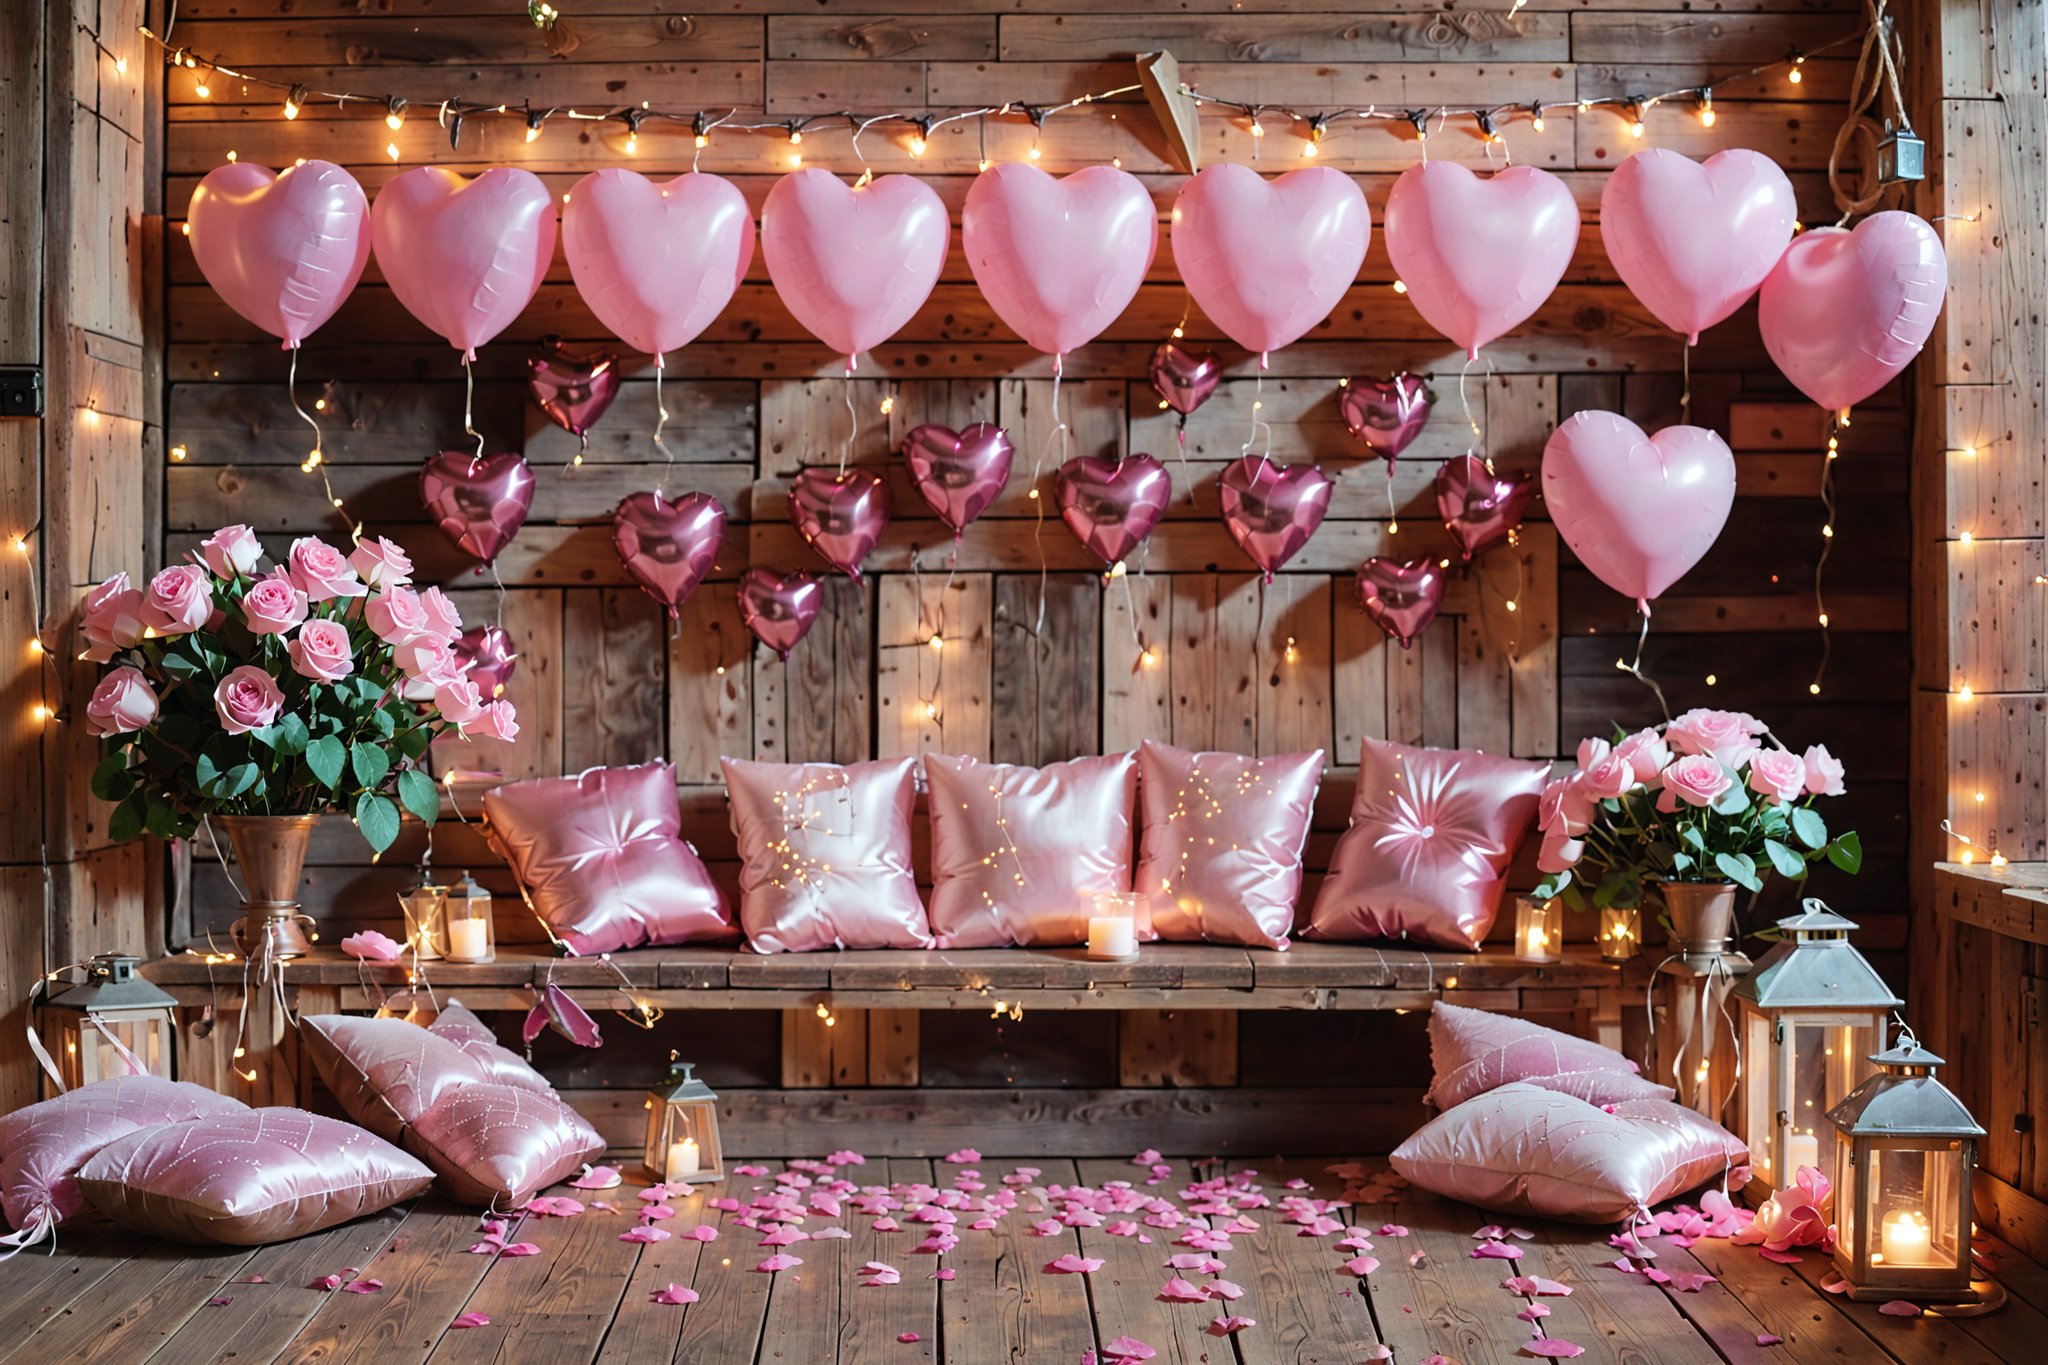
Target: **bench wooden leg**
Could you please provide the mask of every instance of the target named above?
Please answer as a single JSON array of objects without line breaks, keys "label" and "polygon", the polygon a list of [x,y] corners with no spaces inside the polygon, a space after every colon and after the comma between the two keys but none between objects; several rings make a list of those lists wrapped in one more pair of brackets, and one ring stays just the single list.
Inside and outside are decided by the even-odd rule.
[{"label": "bench wooden leg", "polygon": [[1132,1087],[1208,1087],[1238,1084],[1238,1019],[1235,1012],[1223,1010],[1135,1010],[1120,1012],[1119,1060],[1120,1084]]}]

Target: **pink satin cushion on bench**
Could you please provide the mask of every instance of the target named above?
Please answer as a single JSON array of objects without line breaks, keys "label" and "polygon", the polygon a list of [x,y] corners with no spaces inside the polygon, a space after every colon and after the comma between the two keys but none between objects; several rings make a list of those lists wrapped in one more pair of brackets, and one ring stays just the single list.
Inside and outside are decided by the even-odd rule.
[{"label": "pink satin cushion on bench", "polygon": [[642,946],[731,940],[736,933],[724,899],[695,850],[680,837],[680,811],[673,767],[663,761],[630,766],[593,768],[573,777],[538,779],[503,785],[483,796],[490,836],[527,892],[536,913],[576,955],[589,955]]},{"label": "pink satin cushion on bench", "polygon": [[1605,1108],[1534,1085],[1512,1083],[1489,1091],[1436,1117],[1400,1145],[1389,1159],[1395,1171],[1423,1189],[1488,1210],[1591,1223],[1614,1222],[1724,1175],[1747,1160],[1745,1144],[1694,1111],[1664,1100],[1634,1100]]},{"label": "pink satin cushion on bench", "polygon": [[1672,1100],[1676,1091],[1643,1078],[1637,1065],[1622,1054],[1595,1043],[1520,1019],[1441,1002],[1434,1005],[1429,1021],[1433,1083],[1424,1101],[1443,1111],[1506,1083],[1526,1082],[1598,1105],[1645,1099]]},{"label": "pink satin cushion on bench", "polygon": [[421,1162],[359,1126],[289,1108],[263,1108],[166,1125],[131,1134],[102,1148],[81,1170],[78,1183],[93,1206],[125,1226],[181,1242],[249,1246],[289,1240],[371,1213],[425,1191],[434,1176]]},{"label": "pink satin cushion on bench", "polygon": [[1456,950],[1477,950],[1492,927],[1509,865],[1532,824],[1549,765],[1507,759],[1472,751],[1419,748],[1368,738],[1363,743],[1359,779],[1349,827],[1339,841],[1303,937],[1339,941],[1406,938]]},{"label": "pink satin cushion on bench", "polygon": [[932,834],[933,885],[930,917],[939,948],[967,949],[1011,945],[1069,945],[1085,943],[1093,893],[1132,890],[1132,821],[1137,785],[1136,755],[1126,753],[1054,763],[1037,768],[987,763],[968,757],[927,755],[926,764]]},{"label": "pink satin cushion on bench", "polygon": [[1196,752],[1145,739],[1138,750],[1142,836],[1135,888],[1142,898],[1140,938],[1170,941],[1203,941],[1286,949],[1303,877],[1301,860],[1323,765],[1323,751],[1256,758],[1221,752]]}]

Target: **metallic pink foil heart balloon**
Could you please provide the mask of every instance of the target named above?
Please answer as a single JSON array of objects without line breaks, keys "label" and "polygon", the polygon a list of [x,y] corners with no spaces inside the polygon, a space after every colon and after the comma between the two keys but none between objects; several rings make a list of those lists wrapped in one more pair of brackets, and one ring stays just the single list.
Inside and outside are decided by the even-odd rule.
[{"label": "metallic pink foil heart balloon", "polygon": [[678,619],[678,610],[712,568],[724,537],[726,514],[720,503],[708,494],[693,492],[671,501],[654,491],[627,495],[613,513],[614,544],[625,568],[650,596],[665,606],[672,621]]},{"label": "metallic pink foil heart balloon", "polygon": [[755,638],[785,659],[814,623],[822,606],[823,590],[816,578],[803,570],[785,574],[757,566],[746,569],[738,585],[737,596],[743,623]]},{"label": "metallic pink foil heart balloon", "polygon": [[958,432],[935,423],[915,426],[906,436],[902,450],[915,488],[934,513],[958,536],[968,524],[981,515],[1005,487],[1014,459],[1014,446],[1006,430],[993,424],[975,423]]},{"label": "metallic pink foil heart balloon", "polygon": [[1460,547],[1466,563],[1486,549],[1506,541],[1521,524],[1536,489],[1535,479],[1527,473],[1489,473],[1485,461],[1469,453],[1448,458],[1440,465],[1435,480],[1435,494],[1440,517]]},{"label": "metallic pink foil heart balloon", "polygon": [[1166,405],[1184,419],[1202,405],[1218,387],[1222,373],[1222,360],[1215,352],[1186,348],[1169,341],[1156,347],[1148,363],[1148,375],[1155,390]]},{"label": "metallic pink foil heart balloon", "polygon": [[457,660],[466,666],[467,676],[477,687],[486,700],[500,697],[513,674],[518,656],[509,633],[497,626],[478,625],[465,631],[452,642],[451,651]]},{"label": "metallic pink foil heart balloon", "polygon": [[530,510],[534,489],[534,476],[526,461],[517,453],[501,452],[480,457],[458,451],[442,451],[428,458],[420,472],[420,497],[438,527],[456,546],[488,566],[523,525]]},{"label": "metallic pink foil heart balloon", "polygon": [[1852,230],[1822,227],[1795,238],[1760,288],[1759,323],[1766,349],[1783,374],[1811,400],[1828,409],[1846,408],[1865,399],[1889,382],[1919,353],[1941,312],[1947,280],[1946,253],[1933,227],[1917,215],[1889,210],[1867,217]]},{"label": "metallic pink foil heart balloon", "polygon": [[1264,457],[1246,455],[1225,466],[1219,481],[1222,519],[1233,541],[1261,568],[1266,582],[1309,541],[1327,514],[1334,483],[1316,466],[1280,464]]},{"label": "metallic pink foil heart balloon", "polygon": [[370,253],[367,200],[358,182],[340,166],[311,159],[277,174],[247,161],[225,164],[209,172],[194,191],[188,208],[187,231],[195,262],[210,286],[239,315],[294,348],[333,315],[358,282]]},{"label": "metallic pink foil heart balloon", "polygon": [[1172,497],[1171,477],[1165,467],[1149,454],[1135,454],[1117,462],[1087,455],[1069,460],[1058,469],[1055,493],[1065,522],[1076,537],[1105,564],[1113,566],[1127,558],[1154,530]]},{"label": "metallic pink foil heart balloon", "polygon": [[1649,148],[1631,155],[1605,180],[1599,204],[1603,244],[1618,275],[1650,312],[1693,344],[1702,330],[1727,318],[1753,294],[1779,260],[1792,237],[1797,211],[1794,191],[1784,172],[1768,157],[1747,149],[1728,149],[1699,162],[1669,149]]},{"label": "metallic pink foil heart balloon", "polygon": [[537,352],[526,359],[528,389],[537,406],[553,423],[580,437],[585,437],[617,396],[620,377],[617,355],[601,351],[581,353],[564,346],[557,336],[542,339]]},{"label": "metallic pink foil heart balloon", "polygon": [[861,563],[878,542],[890,518],[890,497],[884,480],[871,470],[855,467],[840,473],[827,466],[801,469],[793,481],[789,496],[791,520],[802,535],[833,567],[859,580]]},{"label": "metallic pink foil heart balloon", "polygon": [[1445,579],[1437,558],[1426,556],[1404,562],[1378,556],[1366,560],[1357,572],[1356,591],[1365,613],[1405,650],[1438,615],[1445,589]]},{"label": "metallic pink foil heart balloon", "polygon": [[1404,372],[1385,380],[1352,379],[1339,390],[1338,403],[1340,415],[1350,433],[1389,462],[1400,456],[1426,425],[1436,396],[1422,378]]}]

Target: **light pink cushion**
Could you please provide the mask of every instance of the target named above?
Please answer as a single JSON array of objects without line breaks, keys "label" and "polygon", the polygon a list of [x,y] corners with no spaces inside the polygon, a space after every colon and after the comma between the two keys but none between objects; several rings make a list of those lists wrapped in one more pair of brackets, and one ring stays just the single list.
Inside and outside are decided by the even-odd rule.
[{"label": "light pink cushion", "polygon": [[1744,1143],[1696,1112],[1665,1100],[1634,1100],[1605,1108],[1534,1085],[1513,1083],[1496,1088],[1441,1114],[1401,1144],[1390,1158],[1395,1171],[1422,1188],[1487,1210],[1591,1223],[1615,1222],[1728,1173],[1748,1160]]},{"label": "light pink cushion", "polygon": [[428,1032],[455,1045],[477,1062],[491,1080],[554,1094],[553,1086],[521,1056],[499,1043],[495,1034],[473,1013],[452,998],[443,1005],[434,1021],[428,1027]]},{"label": "light pink cushion", "polygon": [[817,763],[787,765],[721,758],[741,863],[741,920],[753,950],[764,954],[828,949],[929,948],[932,938],[911,865],[911,815],[914,798],[914,759],[904,758],[839,765]]},{"label": "light pink cushion", "polygon": [[1363,744],[1360,775],[1349,828],[1339,840],[1304,937],[1342,941],[1403,937],[1458,950],[1477,950],[1493,924],[1508,867],[1533,822],[1548,766],[1466,751],[1417,748],[1369,738]]},{"label": "light pink cushion", "polygon": [[631,766],[592,768],[576,776],[515,782],[487,792],[483,798],[491,836],[532,901],[535,912],[575,954],[590,955],[640,946],[731,940],[736,934],[724,899],[695,850],[680,836],[680,811],[673,768],[663,761]]},{"label": "light pink cushion", "polygon": [[1135,890],[1145,898],[1140,937],[1173,941],[1206,941],[1281,949],[1287,946],[1302,881],[1301,859],[1323,765],[1323,751],[1257,758],[1221,752],[1196,752],[1145,739],[1138,752],[1143,830]]},{"label": "light pink cushion", "polygon": [[382,1209],[425,1191],[434,1177],[418,1160],[358,1126],[289,1108],[263,1108],[155,1127],[113,1141],[88,1161],[77,1179],[93,1206],[125,1226],[181,1242],[258,1246],[302,1236]]},{"label": "light pink cushion", "polygon": [[0,1117],[0,1207],[14,1229],[60,1224],[80,1212],[86,1202],[75,1181],[79,1170],[103,1145],[141,1129],[247,1108],[239,1101],[190,1083],[173,1082],[149,1075],[129,1075],[99,1081]]},{"label": "light pink cushion", "polygon": [[1424,1100],[1442,1111],[1506,1083],[1527,1082],[1599,1105],[1645,1099],[1673,1100],[1676,1091],[1643,1078],[1636,1062],[1604,1046],[1520,1019],[1441,1002],[1434,1005],[1429,1022],[1433,1083]]},{"label": "light pink cushion", "polygon": [[925,761],[932,832],[933,884],[930,920],[940,948],[966,949],[1010,945],[1069,945],[1085,942],[1094,893],[1132,890],[1132,819],[1138,778],[1134,753],[1059,762],[1038,768],[986,763],[967,757],[928,755]]}]

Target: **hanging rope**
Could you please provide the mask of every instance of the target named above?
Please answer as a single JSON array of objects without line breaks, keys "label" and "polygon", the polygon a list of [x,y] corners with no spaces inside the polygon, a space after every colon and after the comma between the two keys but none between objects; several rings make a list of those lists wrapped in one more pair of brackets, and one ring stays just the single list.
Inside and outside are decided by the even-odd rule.
[{"label": "hanging rope", "polygon": [[[1887,9],[1889,0],[1863,0],[1870,23],[1864,34],[1849,98],[1849,114],[1836,133],[1826,170],[1835,205],[1843,211],[1838,226],[1876,206],[1886,189],[1875,173],[1876,150],[1883,131],[1868,111],[1888,92],[1891,112],[1900,133],[1911,134],[1913,130],[1899,78],[1899,41]],[[1861,160],[1868,189],[1859,195],[1847,184],[1841,163],[1859,135],[1866,140],[1867,156]]]}]

